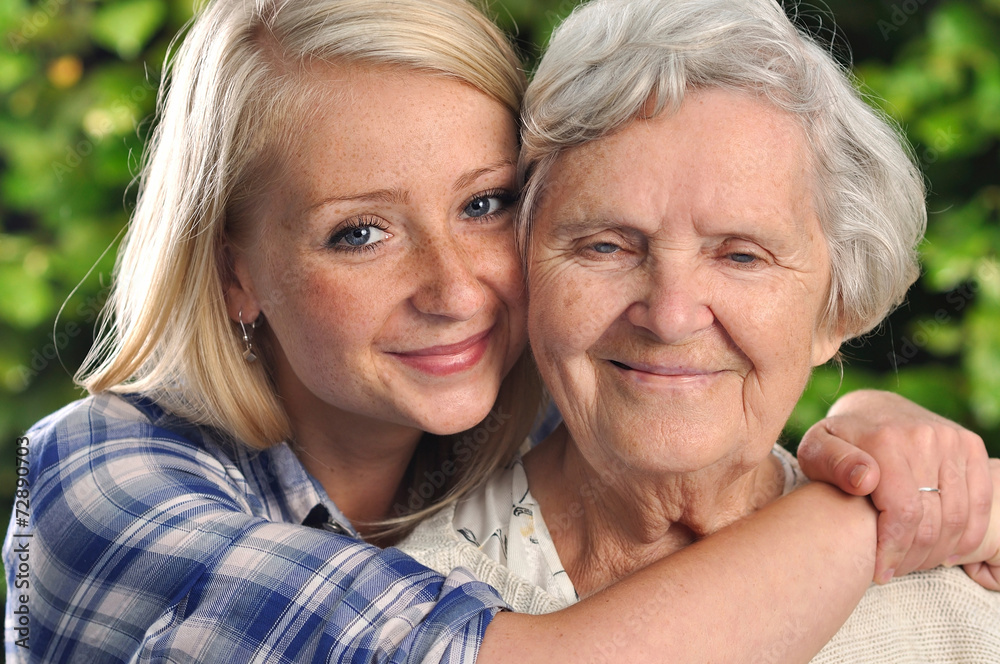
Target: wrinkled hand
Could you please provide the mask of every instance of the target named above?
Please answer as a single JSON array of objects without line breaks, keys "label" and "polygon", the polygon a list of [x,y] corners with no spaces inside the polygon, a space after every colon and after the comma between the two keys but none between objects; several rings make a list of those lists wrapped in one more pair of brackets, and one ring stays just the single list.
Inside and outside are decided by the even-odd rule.
[{"label": "wrinkled hand", "polygon": [[990,465],[994,488],[992,512],[987,533],[981,546],[966,558],[975,562],[965,564],[964,569],[970,577],[985,588],[996,591],[1000,591],[1000,490],[996,490],[1000,485],[1000,459],[990,459]]},{"label": "wrinkled hand", "polygon": [[[875,581],[881,584],[910,571],[963,561],[981,545],[989,523],[993,489],[988,457],[981,437],[893,393],[864,390],[845,395],[831,408],[829,416],[815,425],[804,435],[798,454],[803,471],[811,480],[828,482],[853,495],[870,495],[879,514],[875,574]],[[918,491],[919,486],[940,488],[940,493]]]}]

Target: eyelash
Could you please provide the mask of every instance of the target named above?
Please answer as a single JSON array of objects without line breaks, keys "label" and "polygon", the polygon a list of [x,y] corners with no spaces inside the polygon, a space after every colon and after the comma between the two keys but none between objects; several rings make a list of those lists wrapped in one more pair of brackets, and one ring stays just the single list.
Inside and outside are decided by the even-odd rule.
[{"label": "eyelash", "polygon": [[492,219],[496,216],[508,212],[511,208],[518,200],[519,196],[508,189],[500,188],[496,188],[478,193],[470,197],[462,207],[463,212],[472,202],[478,199],[489,198],[496,198],[500,200],[503,205],[501,208],[482,217],[468,217],[474,221],[479,222]]},{"label": "eyelash", "polygon": [[[601,241],[591,243],[582,248],[592,259],[601,260],[607,260],[614,256],[621,253],[624,249],[621,245],[610,241]],[[597,246],[603,246],[614,247],[616,251],[602,252],[597,250]]]},{"label": "eyelash", "polygon": [[[753,252],[747,251],[727,251],[721,255],[725,259],[736,269],[747,270],[751,270],[758,269],[763,261],[762,257]],[[621,245],[611,241],[601,241],[588,244],[583,249],[591,260],[609,260],[616,256],[625,250]],[[611,252],[600,252],[596,250],[596,247],[601,245],[614,246],[618,250]],[[737,256],[745,256],[751,259],[745,262],[734,259]]]},{"label": "eyelash", "polygon": [[[350,253],[354,254],[366,251],[375,252],[382,243],[381,241],[368,244],[358,247],[340,244],[341,240],[356,229],[372,227],[384,232],[388,229],[384,221],[377,217],[363,216],[352,220],[332,234],[327,242],[327,246],[334,251]],[[498,215],[508,212],[513,204],[517,201],[518,197],[508,189],[497,188],[478,193],[468,199],[462,208],[463,212],[474,200],[488,198],[497,198],[504,206],[481,217],[468,217],[480,223],[491,220]]]},{"label": "eyelash", "polygon": [[327,242],[328,248],[334,251],[356,254],[366,251],[375,252],[382,243],[382,241],[376,242],[358,247],[340,244],[340,241],[353,231],[362,228],[376,228],[384,232],[387,232],[387,225],[381,218],[370,216],[363,216],[351,220],[331,235]]},{"label": "eyelash", "polygon": [[[730,251],[723,254],[723,256],[731,264],[738,269],[749,270],[758,268],[763,260],[758,254],[747,251]],[[752,259],[746,262],[739,261],[734,259],[735,256],[746,256]]]}]

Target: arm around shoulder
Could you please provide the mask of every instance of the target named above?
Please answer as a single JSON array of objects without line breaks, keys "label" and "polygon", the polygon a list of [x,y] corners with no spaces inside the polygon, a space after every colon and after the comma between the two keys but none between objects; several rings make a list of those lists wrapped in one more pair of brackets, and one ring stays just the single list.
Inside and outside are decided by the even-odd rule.
[{"label": "arm around shoulder", "polygon": [[[147,661],[318,661],[362,659],[394,662],[469,661],[478,648],[487,624],[503,603],[492,589],[459,571],[444,578],[397,551],[382,550],[351,538],[270,518],[259,507],[264,491],[255,494],[232,467],[191,441],[140,418],[128,403],[117,397],[95,397],[82,402],[29,433],[32,493],[30,618],[30,651],[15,648],[8,629],[7,650],[26,661]],[[10,534],[3,555],[10,571],[12,551]]]},{"label": "arm around shoulder", "polygon": [[829,640],[854,609],[870,583],[874,567],[876,512],[867,499],[848,496],[830,486],[815,484],[801,488],[752,515],[566,609],[540,617],[501,613],[490,624],[477,663],[482,664],[511,661],[546,663],[554,661],[746,662],[751,652],[770,662],[807,662]]}]

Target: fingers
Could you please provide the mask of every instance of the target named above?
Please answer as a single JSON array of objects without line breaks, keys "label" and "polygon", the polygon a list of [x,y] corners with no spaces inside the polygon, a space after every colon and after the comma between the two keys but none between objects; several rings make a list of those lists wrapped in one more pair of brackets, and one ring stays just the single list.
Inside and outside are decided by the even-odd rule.
[{"label": "fingers", "polygon": [[[911,441],[905,459],[886,457],[888,450],[881,451],[882,482],[872,494],[873,502],[882,513],[879,522],[879,548],[876,565],[876,582],[889,581],[888,569],[899,576],[917,569],[926,569],[953,561],[979,546],[989,522],[989,506],[992,496],[992,484],[985,449],[979,437],[959,427],[916,427],[910,431]],[[939,488],[938,492],[919,491],[921,487]]]},{"label": "fingers", "polygon": [[905,573],[913,569],[926,569],[957,560],[979,546],[989,524],[990,506],[992,499],[992,484],[987,453],[980,437],[966,430],[955,428],[945,432],[939,431],[935,434],[937,446],[946,442],[954,450],[944,456],[939,468],[937,484],[927,485],[940,487],[940,492],[923,492],[924,515],[915,538],[914,547],[896,573]]},{"label": "fingers", "polygon": [[996,469],[999,462],[988,458],[986,450],[981,438],[977,435],[964,430],[962,445],[970,449],[966,480],[968,488],[968,519],[964,532],[957,543],[953,558],[963,557],[978,547],[989,527],[995,490],[991,467],[996,475]]},{"label": "fingers", "polygon": [[[895,576],[901,576],[917,569],[926,569],[942,563],[953,550],[961,531],[957,533],[945,527],[942,518],[943,489],[939,492],[918,492],[918,500],[922,503],[921,517],[911,545],[903,559],[896,567]],[[927,486],[936,486],[936,481]],[[964,486],[960,493],[965,494]]]},{"label": "fingers", "polygon": [[[803,439],[798,455],[802,469],[810,479],[827,482],[855,495],[869,495],[879,512],[875,581],[882,583],[913,570],[974,560],[963,555],[978,548],[990,524],[990,506],[994,493],[983,439],[958,425],[894,395],[877,395],[845,401],[835,414],[814,425]],[[998,574],[995,566],[978,574]],[[940,491],[918,491],[922,487]]]},{"label": "fingers", "polygon": [[[920,527],[924,520],[925,500],[919,491],[912,472],[909,468],[909,459],[904,458],[883,464],[892,470],[883,474],[879,485],[872,494],[872,502],[879,511],[875,574],[874,578],[877,583],[886,583],[895,575],[903,574],[904,562],[914,546]],[[917,553],[921,562],[926,555],[926,548]],[[905,563],[912,571],[914,564],[912,559]],[[931,535],[926,528],[923,534]]]},{"label": "fingers", "polygon": [[[958,449],[958,428],[931,426],[913,426],[909,432],[908,447],[882,445],[880,463],[883,469],[882,481],[872,494],[873,503],[881,511],[879,541],[881,549],[877,554],[875,582],[885,583],[892,576],[887,572],[891,569],[896,577],[917,569],[941,564],[952,554],[965,528],[968,517],[968,492],[964,451]],[[920,487],[937,488],[939,492],[920,491]]]},{"label": "fingers", "polygon": [[963,566],[964,571],[975,581],[980,585],[989,590],[1000,591],[1000,567],[991,566],[985,563],[971,563]]},{"label": "fingers", "polygon": [[803,437],[797,452],[797,456],[801,469],[813,481],[822,481],[836,486],[847,493],[860,496],[870,494],[879,483],[880,477],[879,467],[874,458],[859,448],[834,434],[828,426],[829,419],[820,422],[810,428]]},{"label": "fingers", "polygon": [[1000,459],[991,459],[988,461],[993,487],[992,500],[993,504],[986,535],[980,545],[972,552],[964,556],[962,562],[974,561],[964,565],[965,571],[971,578],[984,587],[991,590],[1000,591],[1000,491],[997,491],[997,486],[1000,482]]}]

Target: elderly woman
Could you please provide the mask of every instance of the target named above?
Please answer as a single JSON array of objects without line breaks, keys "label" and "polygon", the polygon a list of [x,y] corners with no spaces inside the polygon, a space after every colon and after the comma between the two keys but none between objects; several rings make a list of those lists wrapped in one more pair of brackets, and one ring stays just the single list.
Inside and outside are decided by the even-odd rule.
[{"label": "elderly woman", "polygon": [[[530,344],[541,374],[565,421],[552,435],[483,489],[418,528],[402,548],[435,568],[466,567],[504,591],[516,608],[541,612],[567,606],[769,504],[803,481],[793,459],[774,445],[813,368],[834,358],[842,342],[871,330],[900,300],[917,274],[915,247],[925,227],[922,180],[893,129],[862,102],[830,55],[796,30],[771,0],[598,0],[578,9],[557,31],[526,97],[522,168],[529,178],[518,227],[528,270]],[[1000,594],[979,586],[961,571],[940,568],[875,587],[816,661],[1000,661]],[[1000,543],[996,525],[983,551],[992,564],[968,568],[985,586],[1000,590]],[[940,500],[938,477],[928,477],[921,493],[927,502]],[[801,638],[801,629],[790,625],[791,639]]]}]

